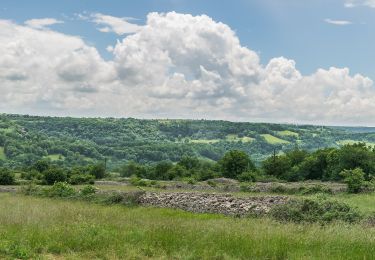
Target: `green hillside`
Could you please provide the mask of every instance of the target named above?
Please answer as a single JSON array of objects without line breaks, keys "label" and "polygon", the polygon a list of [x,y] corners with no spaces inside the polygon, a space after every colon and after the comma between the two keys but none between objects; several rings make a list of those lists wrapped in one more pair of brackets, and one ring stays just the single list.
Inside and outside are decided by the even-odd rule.
[{"label": "green hillside", "polygon": [[83,165],[97,161],[102,161],[106,158],[109,166],[114,167],[131,160],[143,163],[150,163],[164,160],[177,161],[182,155],[192,155],[217,161],[227,150],[238,149],[243,150],[250,154],[254,160],[258,162],[274,152],[283,152],[293,149],[297,146],[302,149],[311,150],[326,147],[336,147],[346,143],[364,141],[370,144],[375,142],[375,135],[370,128],[367,134],[364,127],[357,131],[353,128],[327,127],[303,125],[295,125],[256,123],[243,123],[223,121],[197,120],[142,120],[130,118],[125,119],[107,118],[73,118],[41,117],[1,114],[0,119],[0,164],[13,167],[27,165],[32,163],[42,158],[47,158],[59,165]]}]

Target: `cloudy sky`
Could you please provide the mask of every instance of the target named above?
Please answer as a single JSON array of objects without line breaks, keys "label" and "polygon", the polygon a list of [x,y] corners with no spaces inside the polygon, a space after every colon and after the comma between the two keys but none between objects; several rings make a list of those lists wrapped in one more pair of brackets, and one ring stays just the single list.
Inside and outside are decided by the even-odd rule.
[{"label": "cloudy sky", "polygon": [[312,1],[290,0],[140,0],[134,1],[112,0],[68,0],[62,1],[22,0],[1,0],[0,8],[0,113],[13,113],[62,116],[109,116],[114,117],[219,119],[237,121],[250,121],[375,126],[375,0],[316,0]]}]

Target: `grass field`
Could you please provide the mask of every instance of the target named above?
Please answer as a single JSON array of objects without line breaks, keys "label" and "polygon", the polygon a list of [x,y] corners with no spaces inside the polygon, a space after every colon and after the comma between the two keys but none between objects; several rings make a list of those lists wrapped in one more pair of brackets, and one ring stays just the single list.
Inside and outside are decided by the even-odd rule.
[{"label": "grass field", "polygon": [[27,259],[31,258],[44,259],[141,259],[149,258],[168,259],[372,259],[375,254],[375,229],[339,224],[325,226],[309,225],[281,224],[267,219],[240,219],[208,214],[195,214],[174,210],[137,207],[131,208],[120,206],[104,206],[80,202],[24,197],[20,195],[0,194],[0,258],[13,258]]},{"label": "grass field", "polygon": [[287,130],[283,130],[285,131],[278,131],[277,133],[281,136],[290,136],[299,137],[299,134],[295,132]]},{"label": "grass field", "polygon": [[46,158],[47,158],[51,160],[52,161],[64,160],[65,157],[63,155],[57,154],[52,154],[45,157]]},{"label": "grass field", "polygon": [[0,160],[5,160],[6,158],[6,156],[4,152],[4,147],[1,147],[0,145]]},{"label": "grass field", "polygon": [[271,144],[288,144],[289,142],[285,140],[279,138],[269,134],[263,134],[261,135],[266,141],[267,142]]}]

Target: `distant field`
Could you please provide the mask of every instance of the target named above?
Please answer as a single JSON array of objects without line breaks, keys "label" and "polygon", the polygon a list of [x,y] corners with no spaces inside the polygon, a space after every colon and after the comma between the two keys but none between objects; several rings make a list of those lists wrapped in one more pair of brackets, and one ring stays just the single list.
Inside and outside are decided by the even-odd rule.
[{"label": "distant field", "polygon": [[266,141],[267,142],[271,144],[288,144],[289,142],[285,140],[279,138],[269,134],[263,134],[261,135]]},{"label": "distant field", "polygon": [[64,160],[64,156],[63,156],[59,154],[52,154],[45,157],[49,159],[52,161]]},{"label": "distant field", "polygon": [[290,136],[299,137],[299,134],[295,132],[287,130],[283,130],[285,131],[278,131],[277,133],[282,136]]},{"label": "distant field", "polygon": [[4,147],[0,147],[0,159],[5,160],[6,158],[4,151]]},{"label": "distant field", "polygon": [[190,143],[207,144],[210,144],[217,143],[221,141],[220,139],[192,139],[194,140],[190,140]]},{"label": "distant field", "polygon": [[245,143],[249,143],[255,140],[253,139],[255,138],[248,137],[244,136],[246,137],[239,137],[238,135],[230,134],[232,135],[227,135],[226,137],[226,141],[235,142],[241,141],[241,142]]},{"label": "distant field", "polygon": [[355,225],[351,226],[338,224],[324,226],[312,225],[281,224],[267,219],[257,219],[249,218],[239,219],[210,214],[194,214],[177,210],[136,207],[131,208],[122,206],[104,206],[81,202],[24,197],[19,195],[0,194],[0,258],[11,259],[141,259],[149,258],[166,259],[372,259],[375,254],[375,229],[370,229]]}]

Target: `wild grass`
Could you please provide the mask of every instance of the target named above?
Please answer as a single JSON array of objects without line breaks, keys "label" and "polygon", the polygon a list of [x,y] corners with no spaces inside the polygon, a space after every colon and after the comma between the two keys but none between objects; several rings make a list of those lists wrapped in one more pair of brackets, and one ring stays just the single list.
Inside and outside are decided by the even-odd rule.
[{"label": "wild grass", "polygon": [[266,219],[240,219],[208,214],[194,214],[175,210],[138,207],[106,206],[75,201],[69,201],[29,197],[18,195],[0,194],[0,258],[11,259],[17,258],[24,259],[34,258],[41,259],[143,259],[151,258],[164,259],[371,259],[375,254],[375,230],[356,225],[335,224],[325,226],[311,225],[282,224]]}]

